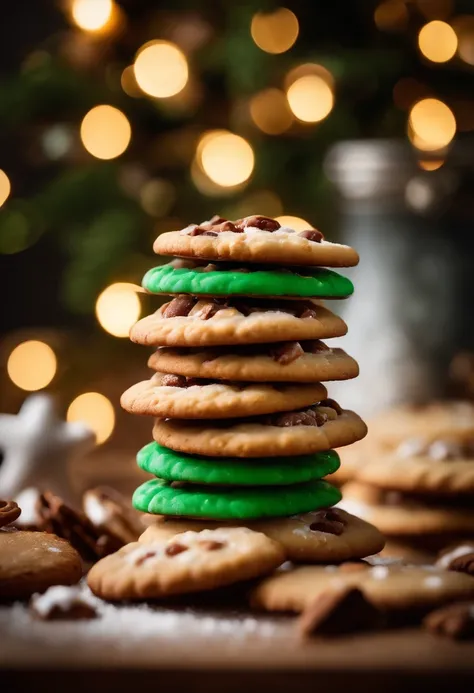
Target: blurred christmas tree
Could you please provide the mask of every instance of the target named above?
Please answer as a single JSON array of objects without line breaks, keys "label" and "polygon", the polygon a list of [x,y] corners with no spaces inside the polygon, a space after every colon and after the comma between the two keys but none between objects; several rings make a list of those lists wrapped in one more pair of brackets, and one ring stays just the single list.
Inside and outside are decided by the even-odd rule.
[{"label": "blurred christmas tree", "polygon": [[[474,129],[474,105],[468,94],[474,59],[474,6],[470,0],[335,0],[326,3],[295,0],[284,8],[273,2],[210,0],[158,2],[151,0],[64,0],[61,7],[28,9],[29,27],[41,16],[43,40],[24,54],[20,68],[0,82],[0,125],[4,147],[0,185],[0,269],[6,286],[16,286],[20,296],[7,307],[9,324],[95,325],[94,310],[104,330],[122,338],[141,311],[134,287],[152,262],[151,245],[157,233],[204,220],[217,212],[231,218],[257,212],[272,216],[297,215],[296,224],[313,225],[335,236],[334,211],[322,165],[325,152],[336,140],[366,137],[409,137],[419,154],[421,166],[430,170],[442,165],[444,153],[454,135]],[[11,37],[5,36],[4,43],[18,41],[13,25]],[[26,21],[20,2],[17,21]]]}]

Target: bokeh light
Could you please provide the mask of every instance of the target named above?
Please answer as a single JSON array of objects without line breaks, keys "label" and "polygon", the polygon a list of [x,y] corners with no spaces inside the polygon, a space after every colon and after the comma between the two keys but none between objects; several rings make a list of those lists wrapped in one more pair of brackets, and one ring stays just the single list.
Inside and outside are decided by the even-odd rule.
[{"label": "bokeh light", "polygon": [[294,44],[298,36],[299,30],[299,26],[298,19],[292,11],[286,8],[282,7],[272,12],[266,13],[258,12],[253,16],[250,29],[253,40],[260,49],[271,54],[280,54],[290,49]]},{"label": "bokeh light", "polygon": [[299,78],[289,86],[287,93],[288,102],[291,109],[295,116],[301,121],[310,123],[319,122],[329,115],[333,107],[334,101],[332,89],[322,77],[317,75],[306,75]]},{"label": "bokeh light", "polygon": [[427,171],[431,171],[438,170],[444,163],[444,159],[420,159],[418,162],[418,166],[423,170]]},{"label": "bokeh light", "polygon": [[139,319],[141,311],[141,304],[137,292],[140,288],[130,283],[114,283],[105,289],[98,297],[96,303],[95,310],[98,321],[104,330],[116,337],[128,337],[129,331],[133,324]]},{"label": "bokeh light", "polygon": [[427,151],[432,151],[446,147],[452,140],[456,132],[456,123],[455,118],[450,108],[443,102],[432,98],[428,98],[417,102],[410,111],[408,134],[413,144],[419,149]]},{"label": "bokeh light", "polygon": [[74,22],[82,29],[93,32],[98,31],[104,28],[111,18],[114,7],[112,0],[73,0],[71,11]]},{"label": "bokeh light", "polygon": [[284,92],[275,88],[268,88],[253,96],[250,102],[250,114],[256,126],[263,132],[270,135],[277,135],[282,133],[289,129],[293,121],[293,117],[291,112]]},{"label": "bokeh light", "polygon": [[156,98],[167,98],[178,94],[185,86],[188,80],[189,73],[187,60],[184,54],[175,44],[165,41],[154,41],[141,48],[137,55],[133,66],[136,80],[139,87],[147,94]]},{"label": "bokeh light", "polygon": [[197,159],[205,174],[216,184],[223,187],[231,187],[239,185],[248,180],[252,173],[255,161],[253,150],[249,143],[243,138],[228,131],[219,130],[205,133],[197,145]]},{"label": "bokeh light", "polygon": [[138,84],[136,80],[135,73],[133,65],[128,65],[123,71],[121,75],[121,85],[124,92],[129,96],[133,98],[137,98],[144,95]]},{"label": "bokeh light", "polygon": [[106,160],[118,157],[127,149],[131,139],[131,129],[129,121],[123,113],[118,109],[109,105],[100,105],[93,108],[86,114],[81,123],[80,134],[83,145],[88,152],[97,158]]},{"label": "bokeh light", "polygon": [[297,231],[301,231],[309,229],[314,228],[311,224],[304,219],[296,216],[286,215],[276,217],[276,219],[282,226],[291,228]]},{"label": "bokeh light", "polygon": [[376,7],[374,15],[374,20],[378,29],[385,31],[399,31],[404,29],[408,21],[408,11],[405,2],[398,0],[386,0]]},{"label": "bokeh light", "polygon": [[6,173],[0,168],[0,208],[5,202],[9,197],[11,190],[11,184],[9,179]]},{"label": "bokeh light", "polygon": [[7,371],[9,376],[13,383],[23,390],[30,391],[37,391],[47,386],[55,376],[57,368],[57,360],[53,349],[46,343],[36,340],[30,340],[17,345],[10,354],[7,363]]},{"label": "bokeh light", "polygon": [[470,65],[474,65],[474,15],[461,15],[454,18],[451,23],[456,33],[458,41],[458,55],[464,62]]},{"label": "bokeh light", "polygon": [[115,413],[113,405],[108,398],[101,394],[96,392],[88,392],[80,395],[72,401],[67,411],[66,417],[67,421],[72,422],[79,421],[86,424],[92,429],[96,436],[97,443],[100,444],[106,441],[112,433],[115,425]]},{"label": "bokeh light", "polygon": [[418,43],[420,51],[427,59],[433,62],[440,63],[449,61],[455,54],[457,49],[458,41],[455,31],[450,25],[442,21],[434,20],[423,26],[419,33],[418,39]]}]

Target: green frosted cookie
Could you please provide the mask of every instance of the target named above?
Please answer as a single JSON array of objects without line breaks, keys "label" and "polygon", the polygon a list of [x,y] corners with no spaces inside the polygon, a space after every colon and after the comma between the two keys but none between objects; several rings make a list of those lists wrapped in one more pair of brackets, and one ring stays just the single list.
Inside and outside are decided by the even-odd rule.
[{"label": "green frosted cookie", "polygon": [[276,457],[247,460],[243,458],[220,458],[191,455],[175,451],[153,442],[143,447],[137,454],[137,463],[143,470],[168,481],[181,481],[197,484],[228,485],[238,486],[289,485],[321,478],[336,471],[340,463],[337,453],[332,450],[310,455],[281,458]]},{"label": "green frosted cookie", "polygon": [[264,297],[277,297],[281,296],[327,298],[343,298],[353,293],[353,286],[350,280],[334,271],[322,268],[305,268],[303,274],[278,270],[252,270],[243,272],[235,269],[224,269],[213,271],[203,271],[203,267],[175,269],[170,263],[150,269],[145,275],[142,282],[143,287],[151,293],[204,295],[211,296],[228,296],[232,295]]},{"label": "green frosted cookie", "polygon": [[254,519],[268,517],[280,517],[289,516],[331,506],[339,502],[342,496],[339,490],[324,481],[312,481],[287,487],[221,487],[188,485],[181,487],[174,487],[163,479],[152,479],[138,487],[133,496],[133,504],[136,509],[146,513],[198,518],[228,520],[235,519]]}]

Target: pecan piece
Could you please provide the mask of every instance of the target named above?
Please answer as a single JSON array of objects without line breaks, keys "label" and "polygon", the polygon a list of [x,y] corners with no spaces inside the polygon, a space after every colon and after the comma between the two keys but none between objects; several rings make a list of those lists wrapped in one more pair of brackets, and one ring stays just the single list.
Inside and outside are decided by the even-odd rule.
[{"label": "pecan piece", "polygon": [[291,342],[286,342],[277,345],[271,349],[270,354],[274,360],[283,365],[289,364],[301,357],[305,352],[298,341],[293,341]]},{"label": "pecan piece", "polygon": [[436,610],[427,615],[423,621],[423,626],[429,631],[435,634],[449,637],[457,640],[474,638],[474,602],[460,602]]},{"label": "pecan piece", "polygon": [[21,514],[21,510],[15,501],[8,501],[0,500],[0,527],[6,526],[16,521]]},{"label": "pecan piece", "polygon": [[161,386],[166,386],[184,388],[187,386],[187,380],[185,376],[172,374],[167,374],[162,377],[161,382]]},{"label": "pecan piece", "polygon": [[257,228],[261,230],[272,232],[277,230],[282,227],[279,222],[274,219],[260,215],[253,215],[241,219],[236,222],[236,225],[240,228],[244,229],[248,227]]},{"label": "pecan piece", "polygon": [[355,587],[343,586],[338,588],[333,588],[321,593],[304,611],[298,620],[298,630],[301,636],[320,635],[337,635],[352,632],[373,629],[380,625],[381,619],[381,613],[365,596],[361,590]]},{"label": "pecan piece", "polygon": [[297,235],[311,241],[320,243],[324,238],[323,234],[319,231],[315,229],[309,229],[297,233]]},{"label": "pecan piece", "polygon": [[171,318],[181,316],[187,316],[195,304],[195,300],[192,296],[180,295],[175,298],[164,307],[162,311],[162,318]]}]

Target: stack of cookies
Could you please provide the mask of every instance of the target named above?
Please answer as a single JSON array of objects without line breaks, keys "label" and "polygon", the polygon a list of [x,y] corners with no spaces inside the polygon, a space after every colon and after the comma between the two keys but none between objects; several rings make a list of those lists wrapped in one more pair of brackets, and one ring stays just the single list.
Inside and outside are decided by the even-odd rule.
[{"label": "stack of cookies", "polygon": [[161,235],[154,244],[155,252],[177,258],[148,271],[142,284],[149,293],[173,297],[155,313],[139,321],[131,330],[131,340],[156,349],[148,363],[155,372],[151,379],[134,385],[122,395],[122,406],[131,413],[154,416],[153,440],[138,453],[138,465],[155,477],[137,488],[133,500],[135,508],[158,517],[145,534],[150,541],[184,532],[236,525],[259,530],[282,545],[288,558],[315,562],[342,561],[374,554],[383,547],[383,538],[374,527],[342,510],[330,510],[341,498],[339,490],[322,479],[337,470],[340,461],[334,449],[363,439],[367,427],[357,414],[343,409],[328,397],[322,381],[350,379],[358,375],[358,364],[341,349],[328,346],[320,339],[344,336],[347,330],[345,322],[321,304],[322,299],[343,299],[353,292],[351,281],[329,268],[354,266],[358,261],[357,253],[348,246],[328,243],[317,229],[297,232],[268,217],[252,216],[232,222],[218,216],[205,223]]},{"label": "stack of cookies", "polygon": [[427,560],[435,553],[457,542],[467,543],[474,538],[474,405],[468,402],[440,402],[418,407],[400,407],[379,415],[371,424],[370,443],[364,446],[365,458],[353,467],[354,480],[344,486],[344,499],[340,506],[352,512],[356,512],[377,526],[390,540],[387,550],[410,559]]}]

